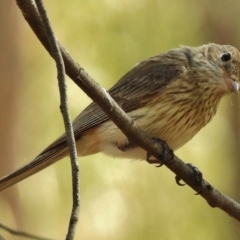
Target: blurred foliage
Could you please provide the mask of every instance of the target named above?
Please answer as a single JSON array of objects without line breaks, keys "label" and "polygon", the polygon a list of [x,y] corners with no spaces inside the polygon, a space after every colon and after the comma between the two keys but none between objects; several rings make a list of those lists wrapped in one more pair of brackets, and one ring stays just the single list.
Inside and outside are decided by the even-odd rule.
[{"label": "blurred foliage", "polygon": [[[237,19],[240,8],[240,2],[236,0],[224,1],[131,0],[102,0],[96,1],[90,0],[52,1],[45,2],[52,25],[58,38],[80,64],[95,79],[106,88],[110,87],[127,71],[138,62],[158,53],[177,47],[181,44],[195,46],[210,42],[234,44],[238,48],[239,35],[237,28]],[[100,154],[79,159],[81,170],[81,207],[76,239],[92,240],[145,239],[151,240],[160,239],[209,239],[214,240],[239,239],[239,224],[221,211],[212,209],[201,197],[195,196],[193,191],[187,187],[181,188],[175,184],[173,174],[164,167],[158,169],[144,162],[113,159]],[[11,127],[15,134],[10,141],[14,141],[13,160],[11,171],[27,162],[63,132],[63,126],[59,108],[59,97],[57,85],[55,64],[42,47],[30,29],[12,0],[11,10],[17,15],[16,45],[18,50],[20,83],[15,106],[15,124]],[[25,231],[56,239],[63,239],[66,233],[71,207],[71,182],[69,160],[65,159],[10,189],[0,199],[0,222]],[[239,201],[240,197],[238,193],[239,183],[238,151],[239,129],[238,118],[239,106],[235,95],[224,99],[215,119],[190,142],[176,153],[182,159],[199,167],[208,181],[220,190]],[[81,90],[68,80],[69,101],[72,115],[74,118],[90,101]],[[6,24],[12,20],[0,18]],[[4,165],[11,164],[4,159]],[[1,0],[0,7],[3,3],[8,0]],[[15,197],[19,201],[12,201]]]}]

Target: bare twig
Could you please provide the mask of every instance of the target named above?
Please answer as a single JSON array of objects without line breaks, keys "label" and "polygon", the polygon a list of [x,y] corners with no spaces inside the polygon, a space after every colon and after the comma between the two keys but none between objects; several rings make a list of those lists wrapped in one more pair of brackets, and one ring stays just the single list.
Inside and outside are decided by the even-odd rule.
[{"label": "bare twig", "polygon": [[55,60],[57,67],[58,76],[58,80],[60,95],[61,106],[60,107],[63,117],[67,139],[69,150],[71,162],[72,171],[73,201],[72,212],[69,225],[68,232],[66,238],[68,240],[74,239],[75,232],[78,220],[79,208],[80,204],[79,181],[79,170],[77,154],[74,135],[70,115],[68,108],[68,102],[66,90],[67,87],[65,81],[65,69],[63,59],[56,39],[53,32],[45,9],[42,0],[37,0],[36,4],[39,13],[42,20],[43,26],[50,45],[52,55]]},{"label": "bare twig", "polygon": [[[162,150],[158,145],[154,144],[154,141],[135,125],[132,121],[106,92],[106,91],[95,82],[88,75],[74,60],[63,47],[59,44],[68,76],[90,97],[102,108],[109,117],[123,132],[129,139],[133,139],[137,144],[157,158],[161,154]],[[203,187],[200,195],[213,207],[217,207],[223,210],[236,219],[240,221],[240,205],[236,202],[227,196],[226,196],[215,189],[207,182],[203,180]],[[30,0],[16,0],[25,18],[34,32],[45,48],[49,51],[49,45],[42,29],[42,23],[34,6]],[[192,170],[181,160],[178,157],[174,156],[173,162],[164,164],[187,183],[192,188],[197,191],[199,190],[194,179],[192,177]]]},{"label": "bare twig", "polygon": [[[0,223],[0,228],[3,229],[9,233],[13,235],[27,238],[37,240],[51,240],[53,239],[45,238],[34,235],[24,232],[14,230]],[[1,236],[0,235],[0,240],[1,240]]]}]

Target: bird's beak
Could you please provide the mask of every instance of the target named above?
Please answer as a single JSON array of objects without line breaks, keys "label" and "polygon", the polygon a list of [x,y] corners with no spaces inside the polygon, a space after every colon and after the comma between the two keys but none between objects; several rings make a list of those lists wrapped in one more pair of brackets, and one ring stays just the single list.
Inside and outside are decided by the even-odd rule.
[{"label": "bird's beak", "polygon": [[229,91],[237,93],[239,92],[240,84],[239,86],[239,81],[237,80],[238,79],[232,76],[231,78],[225,71],[224,76],[224,78],[228,91],[231,90]]},{"label": "bird's beak", "polygon": [[239,82],[237,81],[232,81],[232,83],[233,91],[236,93],[240,92],[239,91]]}]

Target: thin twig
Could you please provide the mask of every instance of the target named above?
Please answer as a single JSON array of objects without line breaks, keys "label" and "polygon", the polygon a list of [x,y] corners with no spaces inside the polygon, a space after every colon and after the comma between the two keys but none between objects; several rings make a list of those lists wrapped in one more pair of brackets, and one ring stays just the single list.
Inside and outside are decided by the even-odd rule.
[{"label": "thin twig", "polygon": [[[13,235],[19,236],[32,239],[37,240],[52,240],[52,239],[40,237],[35,235],[30,234],[25,232],[19,231],[14,230],[0,223],[0,228],[3,229],[9,233]],[[1,236],[0,239],[1,240]]]},{"label": "thin twig", "polygon": [[79,181],[79,169],[78,162],[77,153],[74,135],[72,124],[68,107],[68,102],[66,90],[67,87],[65,81],[65,68],[62,56],[56,39],[53,32],[45,9],[42,0],[37,0],[36,3],[37,8],[43,23],[43,26],[51,48],[52,55],[56,62],[58,75],[58,80],[60,95],[60,99],[61,103],[60,107],[63,117],[67,139],[69,150],[71,162],[72,171],[73,201],[72,211],[69,224],[68,232],[66,238],[68,240],[74,239],[78,218],[80,204]]},{"label": "thin twig", "polygon": [[[100,106],[109,117],[123,132],[129,139],[133,139],[140,146],[157,158],[161,154],[162,150],[141,130],[137,127],[121,109],[110,96],[105,93],[107,92],[95,82],[88,75],[60,44],[59,44],[65,64],[66,72],[71,79],[90,97]],[[203,187],[200,195],[213,207],[218,207],[236,219],[240,221],[240,204],[239,204],[227,196],[214,189],[207,181],[203,181]],[[48,41],[42,29],[42,24],[35,7],[30,0],[16,0],[26,20],[40,41],[50,54]],[[171,163],[166,163],[167,167],[182,179],[192,188],[197,191],[199,190],[192,176],[192,170],[181,160],[176,155]]]}]

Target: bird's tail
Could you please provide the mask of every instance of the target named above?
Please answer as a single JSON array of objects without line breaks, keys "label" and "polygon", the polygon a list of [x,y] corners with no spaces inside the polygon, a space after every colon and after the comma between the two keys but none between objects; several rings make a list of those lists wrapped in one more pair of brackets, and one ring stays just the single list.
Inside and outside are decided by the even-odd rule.
[{"label": "bird's tail", "polygon": [[2,178],[0,181],[0,191],[2,191],[19,182],[32,175],[49,166],[55,162],[59,160],[68,154],[67,146],[66,141],[65,141],[60,144],[55,145],[55,143],[53,146],[51,145],[41,153],[32,161],[26,165],[17,170],[11,174]]}]

